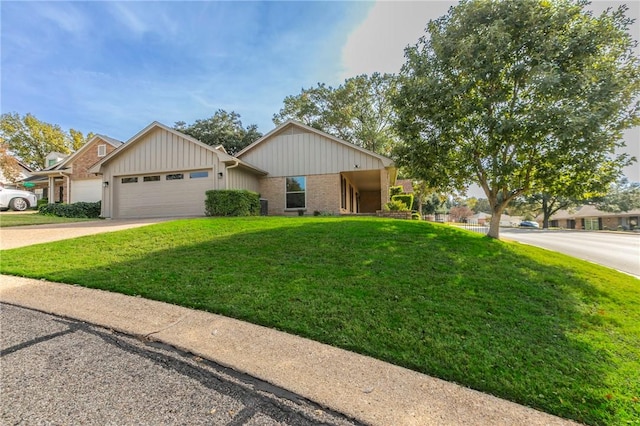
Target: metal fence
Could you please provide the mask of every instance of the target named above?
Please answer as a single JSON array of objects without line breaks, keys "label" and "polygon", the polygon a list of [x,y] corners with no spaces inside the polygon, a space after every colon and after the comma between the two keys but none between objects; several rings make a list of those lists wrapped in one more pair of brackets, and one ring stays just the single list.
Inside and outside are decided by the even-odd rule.
[{"label": "metal fence", "polygon": [[487,234],[489,230],[489,226],[485,225],[476,224],[468,223],[464,223],[457,225],[467,230],[483,234]]}]

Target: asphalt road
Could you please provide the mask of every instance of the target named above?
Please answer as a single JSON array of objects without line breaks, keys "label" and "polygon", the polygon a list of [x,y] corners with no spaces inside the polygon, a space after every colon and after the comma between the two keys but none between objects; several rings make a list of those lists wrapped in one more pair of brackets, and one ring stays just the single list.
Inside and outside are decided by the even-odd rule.
[{"label": "asphalt road", "polygon": [[254,378],[163,345],[146,342],[91,325],[5,304],[0,304],[0,368],[2,372],[0,386],[0,424],[128,424],[163,425],[171,424],[244,425],[352,425],[357,423],[289,392]]},{"label": "asphalt road", "polygon": [[501,238],[514,240],[570,255],[571,256],[586,260],[624,272],[640,278],[640,234],[561,230],[517,229],[504,228],[500,230]]}]

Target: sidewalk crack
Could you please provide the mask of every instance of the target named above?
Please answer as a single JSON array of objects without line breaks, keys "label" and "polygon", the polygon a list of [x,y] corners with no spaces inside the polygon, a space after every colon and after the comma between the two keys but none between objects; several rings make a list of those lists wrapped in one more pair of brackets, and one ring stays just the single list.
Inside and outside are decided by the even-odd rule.
[{"label": "sidewalk crack", "polygon": [[159,333],[175,326],[183,321],[183,320],[189,316],[189,314],[185,314],[172,323],[169,324],[164,327],[154,331],[152,331],[142,336],[143,340],[151,340],[151,336]]}]

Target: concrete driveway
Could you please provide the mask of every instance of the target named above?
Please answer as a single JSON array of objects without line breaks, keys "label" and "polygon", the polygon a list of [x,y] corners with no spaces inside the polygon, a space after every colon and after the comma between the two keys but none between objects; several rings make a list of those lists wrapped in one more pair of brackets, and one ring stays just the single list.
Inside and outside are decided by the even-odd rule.
[{"label": "concrete driveway", "polygon": [[151,218],[149,219],[111,219],[85,222],[54,224],[35,225],[0,228],[0,250],[16,248],[36,244],[68,239],[83,236],[116,231],[145,226],[177,219],[179,218]]}]

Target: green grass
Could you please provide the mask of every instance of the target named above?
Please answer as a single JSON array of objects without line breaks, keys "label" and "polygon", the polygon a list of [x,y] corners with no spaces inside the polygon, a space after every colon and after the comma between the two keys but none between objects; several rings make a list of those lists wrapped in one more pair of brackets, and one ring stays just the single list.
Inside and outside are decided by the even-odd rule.
[{"label": "green grass", "polygon": [[1,252],[1,272],[76,284],[136,295],[226,315],[294,333],[404,366],[557,415],[592,424],[640,424],[640,280],[600,266],[530,246],[490,240],[482,236],[444,225],[372,218],[277,218],[206,219],[184,220]]},{"label": "green grass", "polygon": [[0,213],[0,227],[8,227],[19,226],[34,225],[47,224],[66,223],[94,220],[99,220],[97,219],[75,218],[58,217],[56,216],[42,215],[35,212],[34,213],[12,214]]}]

